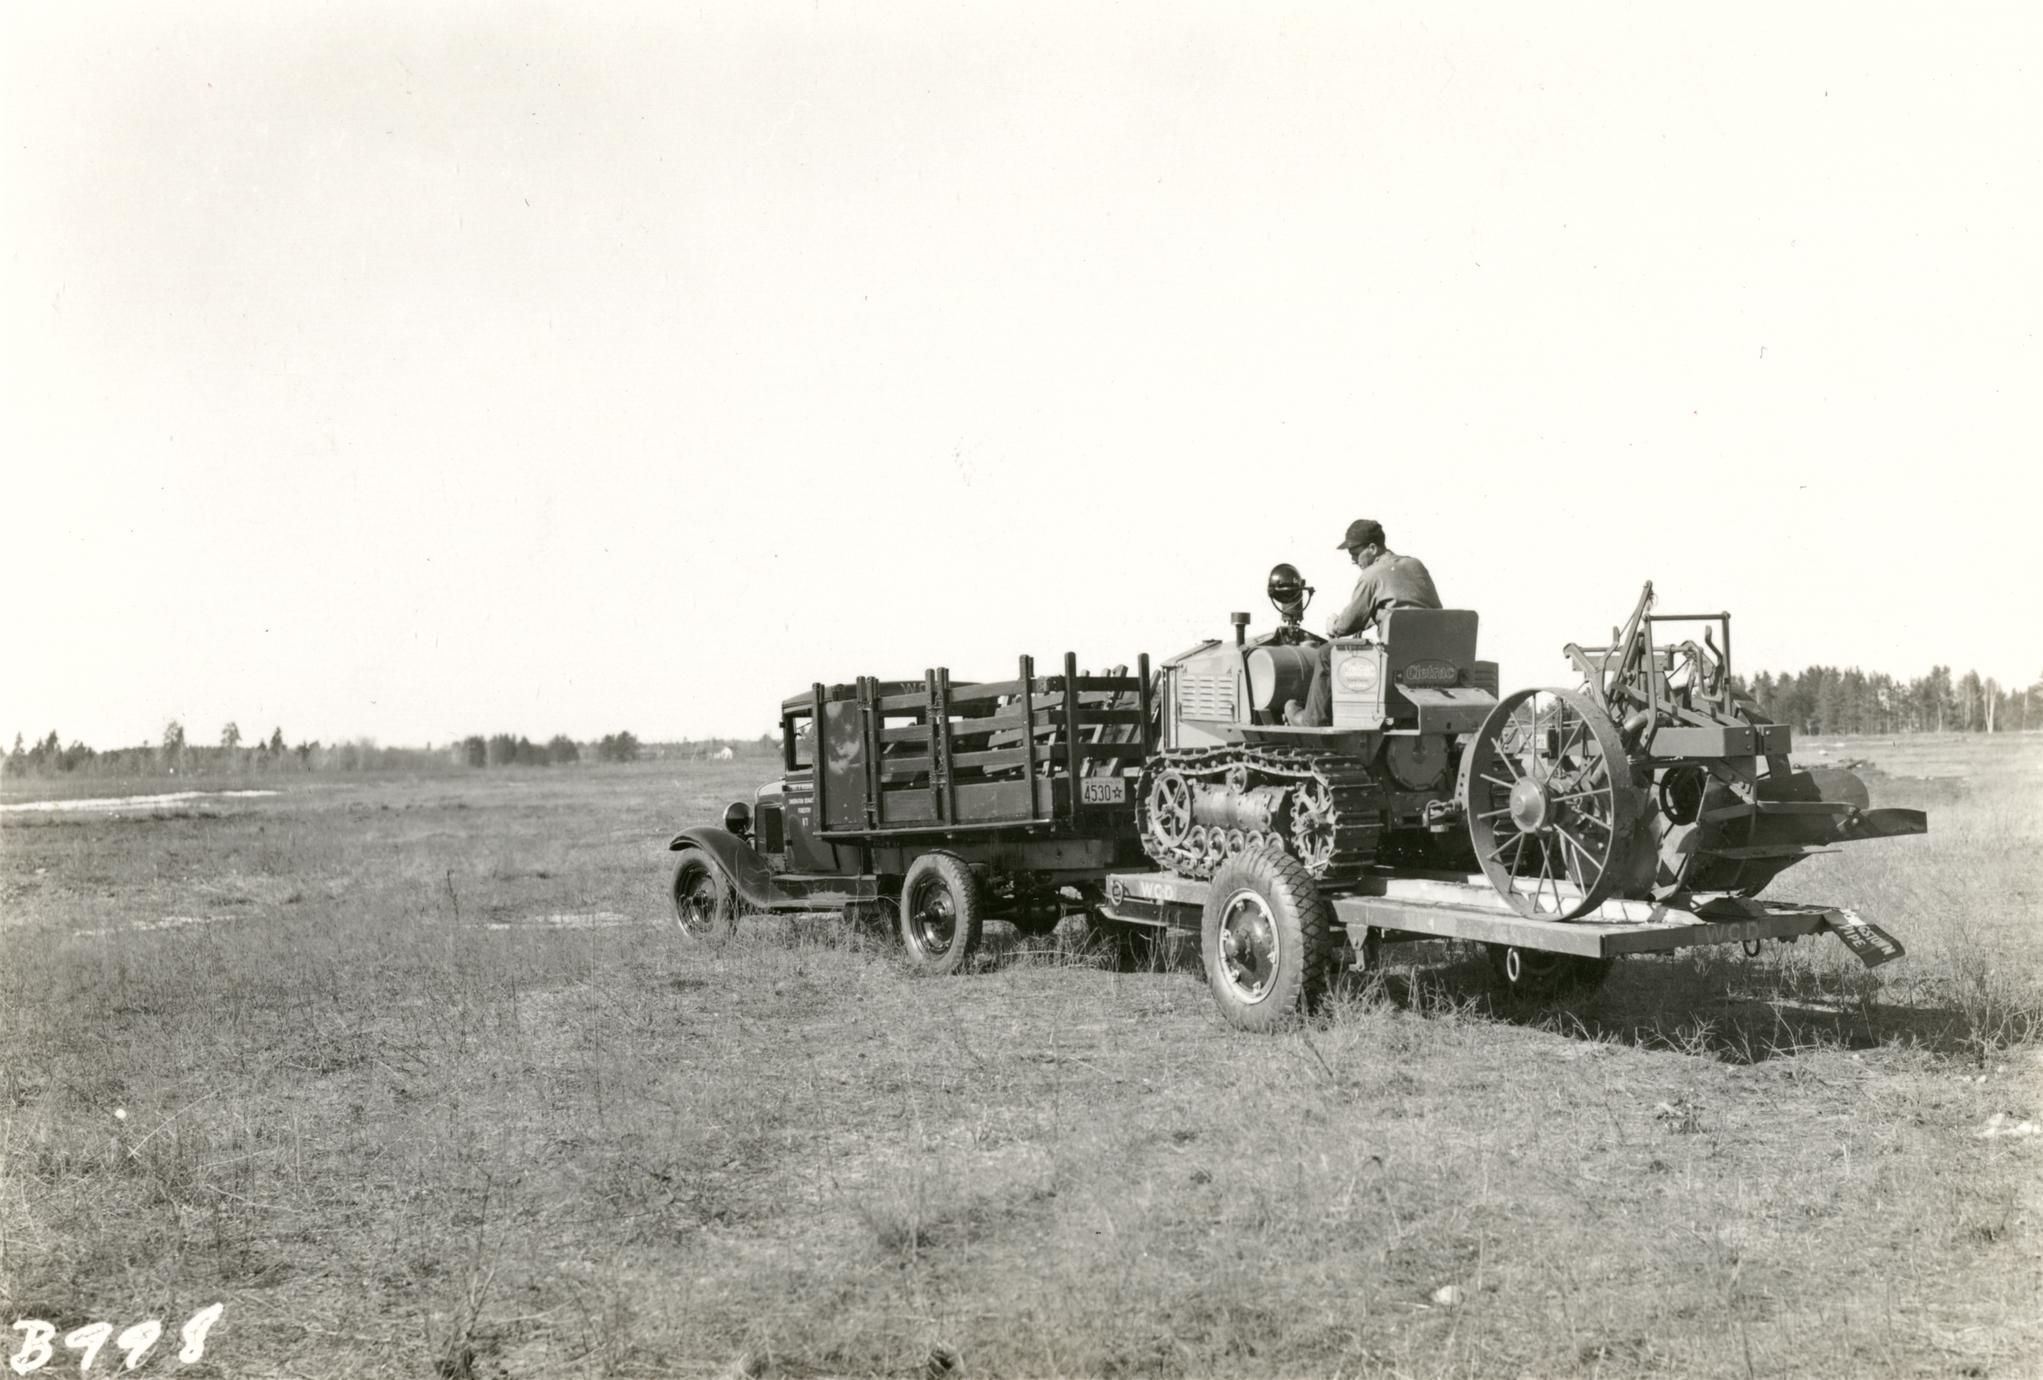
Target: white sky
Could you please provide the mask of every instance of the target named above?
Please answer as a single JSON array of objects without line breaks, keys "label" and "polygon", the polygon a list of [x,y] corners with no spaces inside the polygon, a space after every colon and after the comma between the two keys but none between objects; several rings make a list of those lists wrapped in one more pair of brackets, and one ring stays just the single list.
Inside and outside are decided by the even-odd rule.
[{"label": "white sky", "polygon": [[231,717],[249,734],[436,743],[467,732],[759,734],[786,693],[859,674],[1005,676],[1019,651],[1099,665],[1173,653],[1254,609],[1273,561],[1294,560],[1320,589],[1314,624],[1338,608],[1352,574],[1333,547],[1350,517],[1375,516],[1482,625],[1507,687],[1565,680],[1560,643],[1604,635],[1651,576],[1667,610],[1730,607],[1743,670],[1849,663],[1913,676],[1942,661],[2021,685],[2043,671],[2035,554],[2043,444],[2043,25],[2036,7],[1864,7],[992,6],[656,6],[9,6],[0,22],[0,456],[6,627],[0,643],[0,730],[115,745],[153,740],[172,715],[205,742]]}]

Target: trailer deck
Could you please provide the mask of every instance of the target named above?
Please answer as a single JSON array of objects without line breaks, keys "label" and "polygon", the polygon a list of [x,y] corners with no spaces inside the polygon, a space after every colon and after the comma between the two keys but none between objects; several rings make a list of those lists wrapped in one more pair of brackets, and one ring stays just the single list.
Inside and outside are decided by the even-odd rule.
[{"label": "trailer deck", "polygon": [[[1360,877],[1326,899],[1357,953],[1368,943],[1452,939],[1593,959],[1736,942],[1755,947],[1764,940],[1787,940],[1827,931],[1834,934],[1870,968],[1903,956],[1901,942],[1847,908],[1745,898],[1726,893],[1680,894],[1663,901],[1611,900],[1581,919],[1561,921],[1522,916],[1479,875],[1384,873]],[[1106,878],[1104,915],[1119,922],[1199,933],[1211,884],[1165,872],[1113,873]]]}]

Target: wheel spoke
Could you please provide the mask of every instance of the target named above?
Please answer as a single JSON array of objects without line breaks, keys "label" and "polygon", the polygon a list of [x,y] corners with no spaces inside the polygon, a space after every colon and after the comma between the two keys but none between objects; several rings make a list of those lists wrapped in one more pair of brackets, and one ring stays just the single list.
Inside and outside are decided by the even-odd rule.
[{"label": "wheel spoke", "polygon": [[[1557,828],[1556,832],[1568,847],[1574,850],[1588,868],[1593,868],[1593,877],[1586,871],[1580,875],[1575,875],[1571,870],[1571,879],[1581,888],[1586,891],[1595,879],[1600,878],[1604,869],[1603,865],[1590,855],[1586,848],[1579,842],[1564,828]],[[1583,876],[1588,876],[1590,881],[1584,882]]]},{"label": "wheel spoke", "polygon": [[1609,796],[1611,788],[1606,784],[1576,790],[1551,797],[1552,803],[1564,803],[1591,796]]},{"label": "wheel spoke", "polygon": [[1580,739],[1580,735],[1587,729],[1587,721],[1577,716],[1575,720],[1575,727],[1570,732],[1555,755],[1552,768],[1544,779],[1549,783],[1561,772],[1569,753]]},{"label": "wheel spoke", "polygon": [[[1540,871],[1538,883],[1535,889],[1535,909],[1539,895],[1543,894],[1547,885],[1552,879],[1552,851],[1542,842],[1539,855],[1540,861]],[[1557,882],[1554,888],[1557,911],[1559,908],[1559,894]]]}]

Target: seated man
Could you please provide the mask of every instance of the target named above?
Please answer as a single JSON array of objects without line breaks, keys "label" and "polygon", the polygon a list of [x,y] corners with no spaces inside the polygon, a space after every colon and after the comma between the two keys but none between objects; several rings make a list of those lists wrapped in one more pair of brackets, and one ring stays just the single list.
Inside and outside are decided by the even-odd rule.
[{"label": "seated man", "polygon": [[[1328,624],[1330,638],[1351,637],[1379,627],[1387,611],[1397,607],[1440,609],[1442,605],[1426,567],[1418,559],[1389,551],[1383,527],[1372,519],[1358,519],[1349,525],[1341,545],[1361,572],[1348,603]],[[1331,721],[1330,667],[1332,642],[1321,644],[1306,702],[1291,701],[1285,709],[1285,723],[1301,726],[1328,726]]]}]

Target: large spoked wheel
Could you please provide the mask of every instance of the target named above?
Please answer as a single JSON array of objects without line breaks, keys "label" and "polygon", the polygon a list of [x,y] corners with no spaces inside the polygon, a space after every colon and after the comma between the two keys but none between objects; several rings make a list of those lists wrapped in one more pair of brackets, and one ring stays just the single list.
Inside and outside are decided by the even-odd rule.
[{"label": "large spoked wheel", "polygon": [[736,925],[736,904],[730,885],[720,869],[707,852],[698,848],[681,849],[672,883],[671,895],[678,927],[684,936],[693,939],[723,939],[734,933]]},{"label": "large spoked wheel", "polygon": [[1484,722],[1463,757],[1459,790],[1475,851],[1486,877],[1520,914],[1563,921],[1591,913],[1638,871],[1637,836],[1645,805],[1616,726],[1596,704],[1573,690],[1522,690],[1504,699]]},{"label": "large spoked wheel", "polygon": [[1264,846],[1230,858],[1214,877],[1202,917],[1202,957],[1210,987],[1226,1021],[1245,1030],[1263,1031],[1281,1028],[1301,1013],[1315,1009],[1328,988],[1335,966],[1331,909],[1301,862]]},{"label": "large spoked wheel", "polygon": [[1161,846],[1170,847],[1183,843],[1193,826],[1191,781],[1175,767],[1166,766],[1157,770],[1149,782],[1143,798],[1143,827]]},{"label": "large spoked wheel", "polygon": [[948,975],[963,971],[979,944],[983,925],[983,900],[978,883],[968,865],[954,853],[938,851],[923,854],[912,863],[904,879],[900,909],[900,931],[908,959],[917,972],[932,975]]},{"label": "large spoked wheel", "polygon": [[1502,944],[1486,945],[1488,961],[1497,983],[1507,991],[1532,997],[1585,996],[1600,988],[1614,967],[1614,960],[1522,949]]}]

